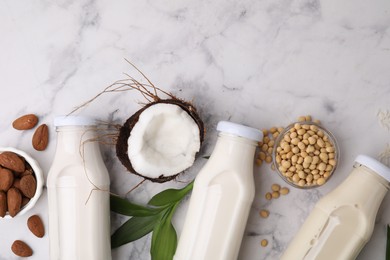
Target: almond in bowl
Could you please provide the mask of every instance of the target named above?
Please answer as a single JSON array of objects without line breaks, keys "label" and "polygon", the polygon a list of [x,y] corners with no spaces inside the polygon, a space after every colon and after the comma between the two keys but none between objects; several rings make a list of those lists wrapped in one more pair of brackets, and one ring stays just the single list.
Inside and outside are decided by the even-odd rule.
[{"label": "almond in bowl", "polygon": [[9,147],[7,148],[0,148],[0,218],[10,218],[24,214],[26,212],[33,207],[41,195],[44,182],[42,170],[36,160],[26,153],[20,150]]}]

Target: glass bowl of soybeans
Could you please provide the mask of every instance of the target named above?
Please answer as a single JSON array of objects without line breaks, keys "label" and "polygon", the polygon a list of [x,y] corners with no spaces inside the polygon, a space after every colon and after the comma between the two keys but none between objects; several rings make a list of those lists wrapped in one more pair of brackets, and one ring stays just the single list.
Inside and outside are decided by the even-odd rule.
[{"label": "glass bowl of soybeans", "polygon": [[306,189],[318,187],[324,185],[333,175],[337,167],[339,159],[339,149],[336,139],[333,134],[320,124],[310,121],[293,122],[280,133],[275,142],[273,152],[273,162],[275,169],[285,182],[297,188]]}]

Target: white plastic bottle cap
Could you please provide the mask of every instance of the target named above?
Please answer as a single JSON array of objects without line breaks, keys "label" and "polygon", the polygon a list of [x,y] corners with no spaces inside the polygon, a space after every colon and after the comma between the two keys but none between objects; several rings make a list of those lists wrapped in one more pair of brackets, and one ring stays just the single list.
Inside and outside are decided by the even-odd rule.
[{"label": "white plastic bottle cap", "polygon": [[368,156],[364,155],[358,155],[354,161],[365,166],[376,172],[376,173],[384,178],[388,181],[390,182],[390,168],[386,166],[380,162]]},{"label": "white plastic bottle cap", "polygon": [[231,134],[242,137],[252,140],[257,141],[261,141],[263,138],[263,134],[260,130],[246,126],[239,124],[234,123],[227,121],[220,121],[217,126],[217,131],[218,131]]},{"label": "white plastic bottle cap", "polygon": [[58,116],[54,118],[54,126],[58,127],[61,126],[91,126],[96,125],[96,121],[94,118],[85,116]]}]

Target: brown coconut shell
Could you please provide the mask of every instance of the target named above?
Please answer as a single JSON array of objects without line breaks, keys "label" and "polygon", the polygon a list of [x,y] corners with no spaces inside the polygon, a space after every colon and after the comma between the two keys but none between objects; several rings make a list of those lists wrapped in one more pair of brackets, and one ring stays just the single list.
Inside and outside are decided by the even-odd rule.
[{"label": "brown coconut shell", "polygon": [[135,171],[128,156],[128,138],[130,137],[132,129],[138,121],[140,116],[143,111],[151,106],[162,103],[178,105],[180,107],[190,115],[198,125],[200,132],[200,143],[202,144],[204,139],[205,131],[203,122],[198,115],[195,107],[191,103],[178,99],[160,99],[160,100],[149,103],[139,110],[129,118],[127,120],[121,127],[116,145],[116,152],[117,156],[123,165],[132,173],[149,180],[155,182],[162,183],[174,179],[179,173],[175,175],[165,177],[160,175],[158,178],[150,178],[143,175]]}]

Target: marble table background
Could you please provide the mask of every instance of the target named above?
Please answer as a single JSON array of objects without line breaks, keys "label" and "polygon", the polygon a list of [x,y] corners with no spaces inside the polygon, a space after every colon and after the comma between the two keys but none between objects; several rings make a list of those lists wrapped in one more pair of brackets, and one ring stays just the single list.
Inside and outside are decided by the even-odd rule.
[{"label": "marble table background", "polygon": [[[207,126],[207,137],[199,158],[191,169],[176,182],[161,184],[146,183],[128,195],[129,199],[143,203],[160,190],[170,187],[180,187],[193,178],[206,161],[200,157],[211,153],[216,138],[215,125],[220,120],[230,120],[259,128],[287,125],[301,115],[309,114],[321,120],[337,137],[341,150],[341,160],[335,176],[323,187],[308,191],[291,188],[290,195],[266,203],[264,195],[272,183],[283,183],[268,165],[255,168],[256,194],[239,258],[243,260],[262,259],[271,260],[278,259],[318,199],[330,191],[346,178],[357,155],[362,153],[375,157],[390,143],[390,132],[379,122],[377,112],[390,110],[390,0],[213,0],[174,0],[146,1],[70,0],[38,1],[0,0],[0,146],[12,146],[26,151],[38,160],[47,175],[54,154],[56,133],[52,125],[54,116],[67,113],[102,90],[111,83],[124,77],[124,71],[142,81],[142,76],[123,59],[130,59],[158,86],[184,99],[193,100]],[[47,197],[45,191],[35,208],[26,215],[10,220],[0,220],[0,259],[17,259],[8,248],[15,239],[24,239],[35,250],[32,259],[48,260],[48,235],[38,240],[28,231],[25,223],[30,214],[39,213],[47,226]],[[143,101],[141,96],[135,92],[105,94],[78,114],[92,115],[110,123],[121,123],[139,108],[138,101]],[[24,113],[37,113],[41,122],[50,125],[50,145],[45,152],[34,151],[31,146],[32,131],[20,132],[11,128],[11,121]],[[385,259],[385,226],[390,223],[390,197],[386,196],[378,215],[372,239],[360,254],[359,260]],[[127,173],[115,157],[111,146],[102,146],[102,151],[110,171],[113,192],[124,194],[141,180]],[[134,259],[149,259],[150,236],[112,251],[113,260]],[[185,201],[178,210],[173,223],[180,234],[187,205]],[[112,229],[118,227],[125,219],[112,214]],[[268,219],[261,219],[258,213],[264,207],[272,213]],[[263,249],[260,245],[261,239],[268,239],[269,245]]]}]

